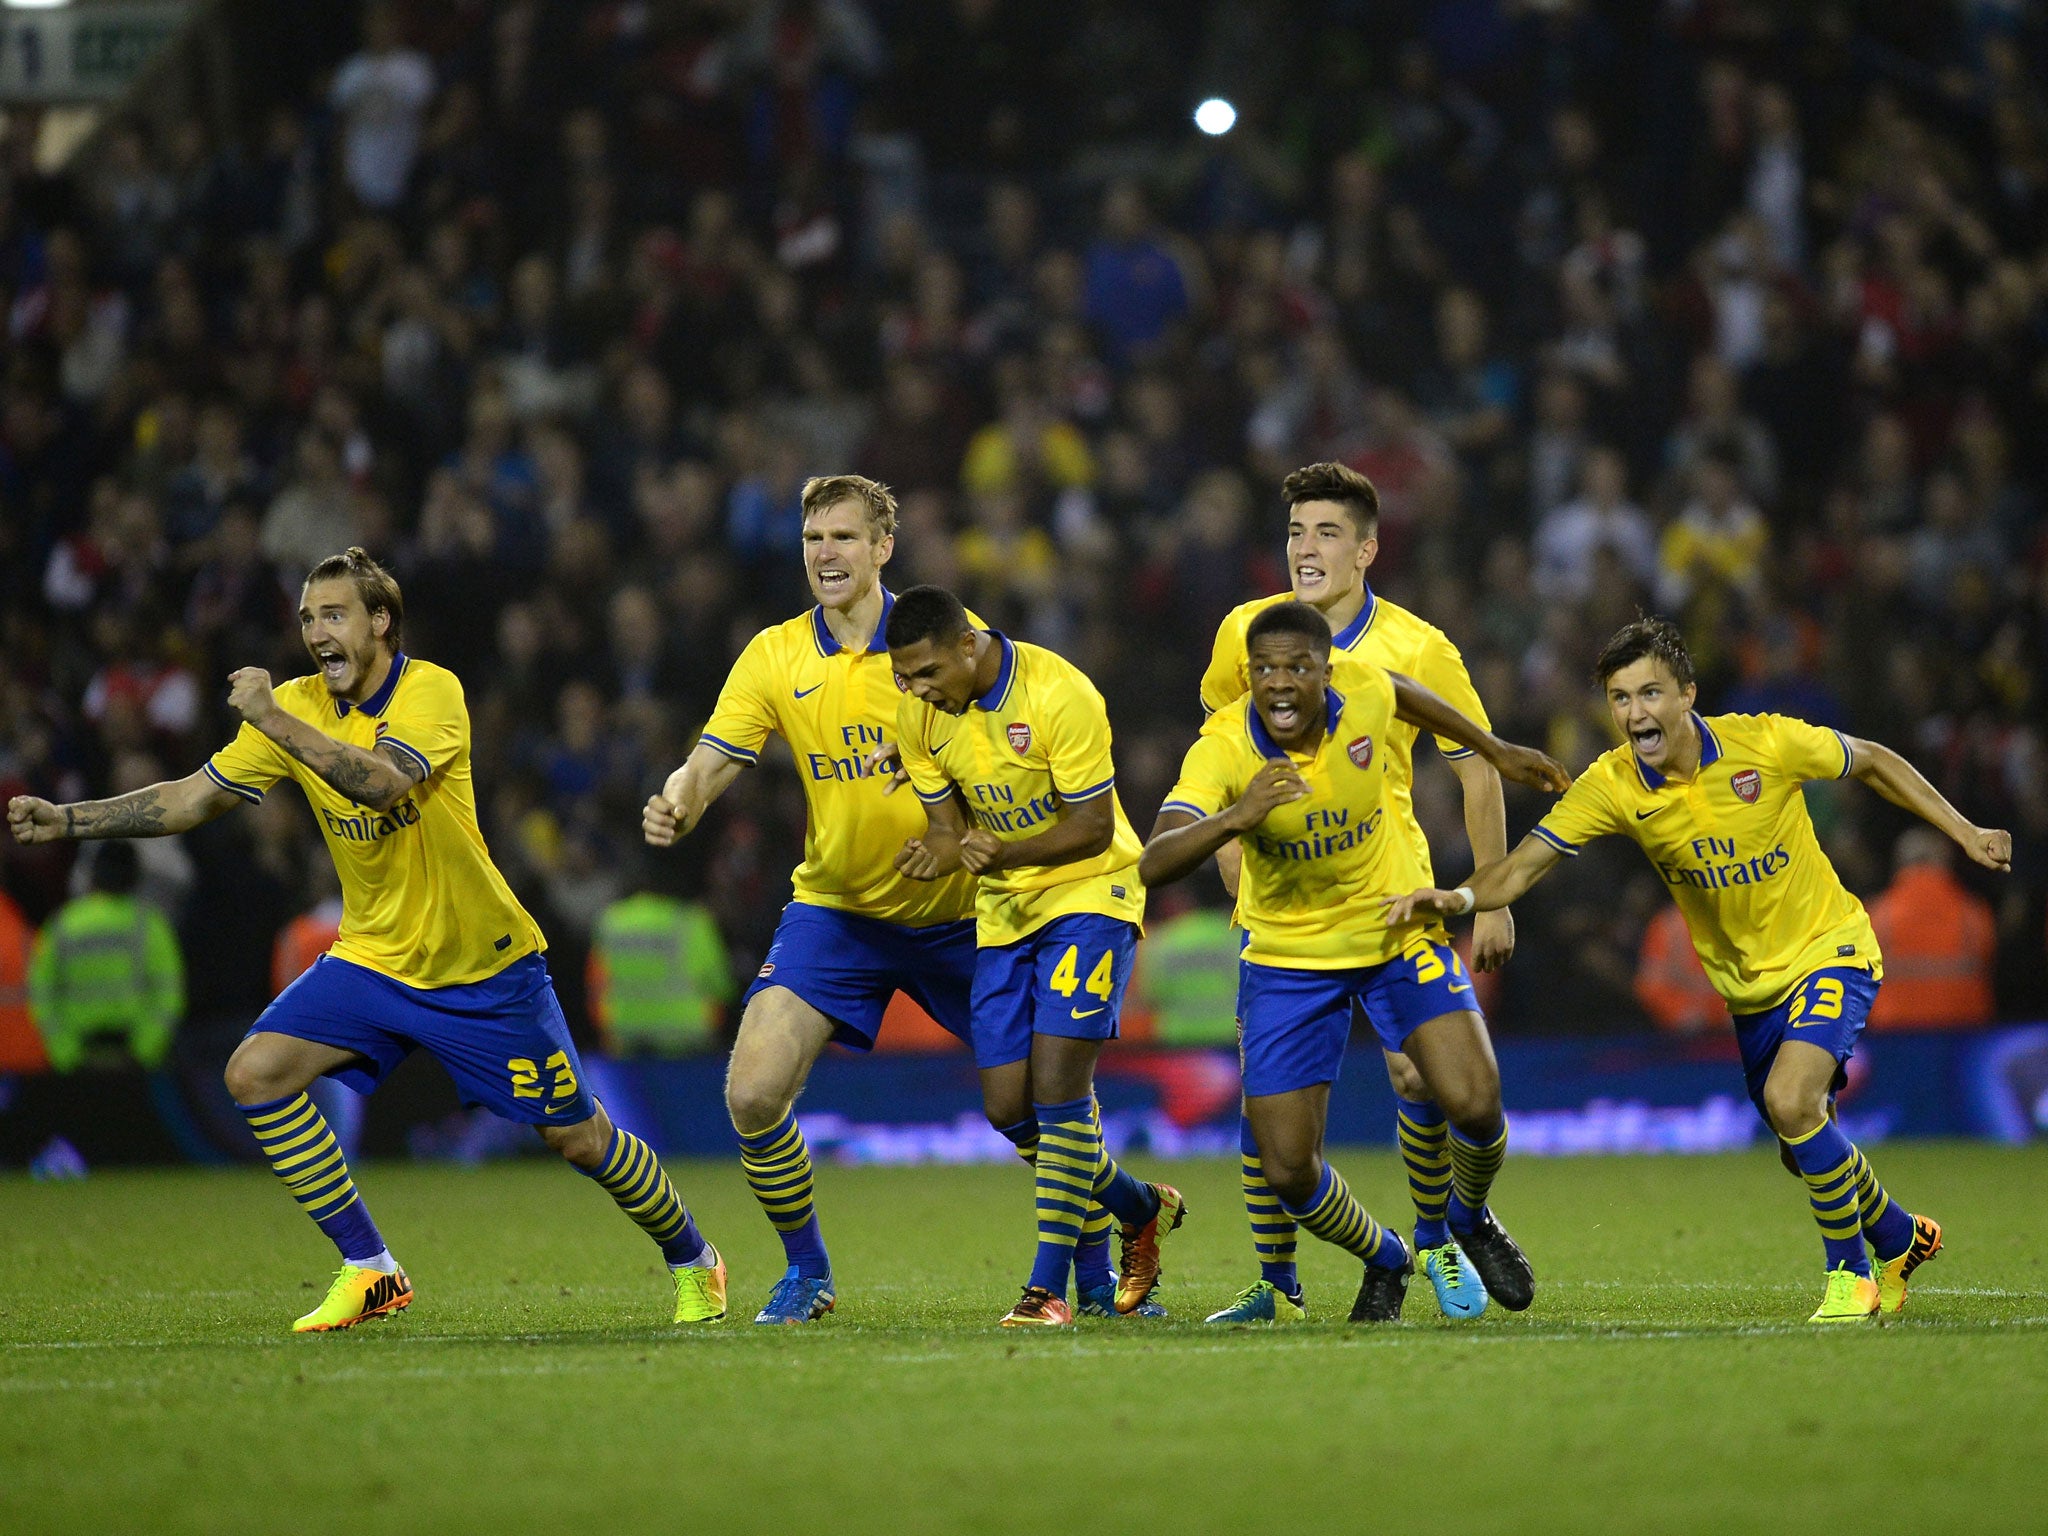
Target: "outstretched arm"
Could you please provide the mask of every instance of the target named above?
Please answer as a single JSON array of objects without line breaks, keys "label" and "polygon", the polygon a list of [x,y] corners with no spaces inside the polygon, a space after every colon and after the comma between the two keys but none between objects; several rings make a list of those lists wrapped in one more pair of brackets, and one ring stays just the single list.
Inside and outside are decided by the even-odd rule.
[{"label": "outstretched arm", "polygon": [[2009,831],[1978,827],[1966,819],[1903,756],[1877,742],[1848,737],[1853,760],[1851,774],[1891,802],[1910,811],[1955,840],[1976,864],[1995,870],[2010,872],[2012,845]]},{"label": "outstretched arm", "polygon": [[7,803],[8,824],[17,842],[29,845],[66,839],[103,839],[164,836],[188,831],[220,815],[241,802],[239,797],[220,786],[201,771],[178,780],[159,783],[109,799],[58,805],[32,796],[16,796]]},{"label": "outstretched arm", "polygon": [[1477,724],[1430,689],[1399,673],[1389,673],[1395,689],[1395,713],[1398,718],[1444,739],[1451,740],[1470,748],[1504,778],[1560,794],[1571,784],[1570,774],[1561,764],[1540,751],[1506,742]]},{"label": "outstretched arm", "polygon": [[1524,838],[1510,855],[1476,870],[1461,891],[1428,888],[1385,898],[1385,923],[1394,928],[1421,914],[1448,917],[1503,908],[1530,890],[1562,856],[1555,847],[1533,834]]},{"label": "outstretched arm", "polygon": [[[1462,785],[1465,824],[1475,867],[1482,867],[1505,858],[1507,851],[1504,797],[1500,773],[1477,755],[1452,759],[1449,765]],[[1513,915],[1504,908],[1475,916],[1472,940],[1472,968],[1481,971],[1493,971],[1505,965],[1514,952],[1515,934]]]},{"label": "outstretched arm", "polygon": [[650,797],[643,811],[643,837],[650,846],[668,847],[695,829],[708,809],[736,778],[745,764],[701,741],[683,764],[669,776],[661,793]]},{"label": "outstretched arm", "polygon": [[373,752],[337,740],[283,710],[275,701],[268,672],[257,668],[242,668],[231,674],[230,703],[247,722],[350,801],[382,812],[405,798],[426,775],[426,765],[394,744],[381,742]]}]

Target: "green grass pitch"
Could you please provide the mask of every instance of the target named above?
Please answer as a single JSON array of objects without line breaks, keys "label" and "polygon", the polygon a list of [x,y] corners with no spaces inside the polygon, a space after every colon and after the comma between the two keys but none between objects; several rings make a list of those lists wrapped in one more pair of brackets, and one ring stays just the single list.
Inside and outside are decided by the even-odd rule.
[{"label": "green grass pitch", "polygon": [[[820,1203],[838,1267],[841,1310],[809,1329],[755,1329],[748,1321],[779,1269],[779,1254],[733,1163],[672,1164],[672,1172],[732,1267],[734,1318],[687,1334],[666,1325],[668,1290],[647,1243],[592,1185],[544,1159],[480,1169],[368,1165],[358,1179],[419,1292],[411,1312],[346,1334],[295,1339],[287,1326],[324,1288],[332,1253],[262,1170],[107,1173],[73,1186],[0,1179],[0,1529],[12,1532],[687,1530],[706,1532],[1366,1531],[1430,1520],[1462,1533],[1562,1530],[2018,1530],[2048,1521],[2048,1152],[1925,1143],[1878,1148],[1880,1176],[1945,1223],[1950,1248],[1922,1273],[1899,1324],[1820,1334],[1803,1321],[1819,1297],[1818,1243],[1801,1188],[1768,1156],[1510,1162],[1495,1203],[1538,1267],[1534,1309],[1449,1326],[1420,1281],[1397,1328],[1346,1326],[1356,1267],[1304,1234],[1301,1258],[1315,1322],[1287,1329],[1217,1330],[1199,1322],[1253,1273],[1233,1164],[1132,1162],[1136,1172],[1180,1183],[1194,1214],[1166,1249],[1171,1323],[1089,1322],[1073,1332],[1020,1334],[994,1328],[1029,1263],[1029,1188],[1021,1168],[821,1169]],[[1391,1151],[1336,1156],[1375,1213],[1406,1222],[1405,1189]]]}]

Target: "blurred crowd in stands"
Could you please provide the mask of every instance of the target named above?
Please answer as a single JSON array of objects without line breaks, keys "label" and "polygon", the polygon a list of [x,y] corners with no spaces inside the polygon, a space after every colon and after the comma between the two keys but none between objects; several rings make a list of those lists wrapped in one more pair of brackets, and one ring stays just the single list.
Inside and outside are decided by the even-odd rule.
[{"label": "blurred crowd in stands", "polygon": [[[232,112],[111,119],[66,171],[37,168],[33,113],[11,112],[0,151],[0,790],[76,799],[188,773],[229,735],[228,670],[306,671],[293,617],[303,569],[350,543],[371,548],[405,583],[409,647],[462,675],[492,851],[548,931],[571,1012],[601,915],[636,890],[685,899],[734,982],[758,965],[800,847],[802,796],[784,765],[746,774],[680,854],[644,859],[637,808],[685,753],[744,639],[803,607],[797,492],[806,475],[855,469],[894,486],[903,507],[892,584],[947,583],[1003,628],[1075,658],[1109,699],[1124,806],[1144,830],[1200,720],[1195,684],[1226,609],[1285,586],[1278,479],[1299,462],[1341,458],[1374,478],[1385,509],[1373,585],[1452,635],[1500,729],[1581,765],[1613,741],[1587,669],[1601,639],[1641,608],[1680,618],[1701,666],[1704,710],[1781,710],[1897,745],[1973,818],[2014,832],[2011,879],[1959,868],[1860,786],[1811,790],[1826,846],[1853,889],[1887,905],[1894,982],[1924,982],[1900,1023],[2041,1014],[2048,829],[2042,686],[2048,631],[2048,30],[2015,0],[1407,0],[592,0],[335,4],[299,22],[236,6]],[[1714,1026],[1661,886],[1635,849],[1609,839],[1519,909],[1520,950],[1490,997],[1495,1028],[1514,1034]],[[134,888],[177,926],[192,1016],[248,1018],[268,998],[280,932],[333,894],[304,802],[288,789],[184,838],[143,844]],[[34,924],[94,880],[60,845],[0,850],[6,892]],[[1416,791],[1443,876],[1469,869],[1454,780],[1432,759]],[[1189,115],[1210,94],[1235,103],[1235,130],[1205,138]],[[1213,880],[1192,920],[1219,943]],[[1541,806],[1511,794],[1511,842]]]}]

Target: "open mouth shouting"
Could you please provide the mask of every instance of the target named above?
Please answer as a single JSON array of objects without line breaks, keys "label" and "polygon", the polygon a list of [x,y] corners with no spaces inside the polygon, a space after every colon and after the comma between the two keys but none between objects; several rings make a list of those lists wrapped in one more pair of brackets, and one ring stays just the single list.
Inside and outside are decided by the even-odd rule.
[{"label": "open mouth shouting", "polygon": [[1296,562],[1292,572],[1294,591],[1297,599],[1314,604],[1328,594],[1330,584],[1328,572],[1319,564],[1307,561]]},{"label": "open mouth shouting", "polygon": [[821,598],[830,599],[843,596],[850,592],[852,584],[852,573],[837,565],[819,566],[814,572],[814,579]]},{"label": "open mouth shouting", "polygon": [[322,676],[330,691],[339,691],[344,687],[350,668],[349,657],[339,646],[324,645],[315,648],[313,654]]},{"label": "open mouth shouting", "polygon": [[1652,721],[1638,726],[1633,724],[1628,730],[1635,752],[1646,761],[1654,761],[1661,754],[1666,738],[1662,727]]}]

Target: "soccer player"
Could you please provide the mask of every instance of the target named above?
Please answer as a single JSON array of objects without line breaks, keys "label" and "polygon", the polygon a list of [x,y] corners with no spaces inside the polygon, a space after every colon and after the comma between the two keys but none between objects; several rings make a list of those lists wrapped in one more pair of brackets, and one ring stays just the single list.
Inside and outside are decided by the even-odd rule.
[{"label": "soccer player", "polygon": [[1182,1223],[1185,1202],[1172,1186],[1141,1183],[1106,1156],[1093,1086],[1093,1069],[1103,1042],[1116,1036],[1143,912],[1145,894],[1135,872],[1140,848],[1115,794],[1110,725],[1101,696],[1079,670],[1053,652],[977,627],[951,592],[925,585],[902,593],[887,621],[887,642],[902,697],[897,730],[903,765],[929,823],[903,844],[895,866],[914,880],[944,880],[964,869],[978,881],[971,1040],[991,1103],[1030,1104],[1038,1135],[1035,1181],[1038,1245],[1030,1277],[1003,1326],[1058,1326],[1072,1322],[1066,1280],[1092,1202],[1105,1206],[1122,1224],[1124,1261],[1114,1307],[1122,1314],[1144,1307],[1159,1280],[1159,1241]]},{"label": "soccer player", "polygon": [[401,650],[403,603],[398,583],[359,547],[315,565],[301,590],[300,633],[318,671],[273,687],[267,672],[247,667],[232,673],[230,702],[243,719],[235,738],[193,775],[101,801],[56,805],[24,795],[9,801],[8,822],[20,842],[167,835],[192,829],[292,777],[310,800],[342,883],[344,916],[336,944],[267,1007],[227,1063],[225,1082],[276,1174],[339,1250],[343,1265],[322,1303],[293,1325],[299,1333],[343,1328],[409,1307],[414,1293],[361,1198],[330,1128],[306,1090],[325,1075],[368,1093],[417,1046],[445,1066],[465,1101],[537,1127],[545,1143],[602,1186],[659,1246],[673,1274],[677,1323],[714,1323],[725,1313],[726,1272],[718,1253],[701,1235],[650,1147],[612,1123],[589,1091],[541,953],[546,941],[491,862],[475,816],[469,720],[456,676]]},{"label": "soccer player", "polygon": [[[728,1072],[727,1103],[748,1182],[783,1242],[787,1266],[755,1320],[763,1324],[803,1324],[835,1308],[836,1283],[816,1210],[812,1161],[793,1107],[813,1064],[831,1040],[871,1050],[891,997],[902,990],[952,1033],[968,1039],[974,956],[975,877],[964,869],[935,880],[910,879],[894,866],[898,849],[923,830],[925,815],[910,796],[891,797],[899,696],[886,655],[883,630],[897,600],[882,584],[881,571],[893,554],[897,504],[886,486],[856,474],[810,479],[801,492],[805,573],[817,606],[754,637],[735,664],[697,746],[643,810],[643,833],[650,845],[667,847],[696,828],[710,806],[776,733],[790,746],[807,803],[805,856],[764,963],[747,993]],[[1084,1311],[1108,1313],[1114,1298],[1106,1216],[1096,1211],[1080,1255]],[[990,1121],[1030,1160],[1038,1140],[1027,1094],[986,1093]]]},{"label": "soccer player", "polygon": [[1457,890],[1419,889],[1389,903],[1389,921],[1498,908],[1515,899],[1592,837],[1614,832],[1636,839],[1673,893],[1707,974],[1732,1011],[1749,1095],[1805,1179],[1823,1242],[1828,1277],[1814,1323],[1853,1322],[1902,1309],[1911,1274],[1943,1246],[1939,1223],[1895,1204],[1831,1116],[1832,1101],[1882,978],[1882,958],[1864,907],[1843,886],[1816,839],[1800,786],[1808,780],[1854,777],[1952,837],[1978,865],[2006,872],[2011,866],[2011,834],[1970,824],[1902,757],[1881,745],[1780,715],[1698,715],[1692,662],[1675,625],[1643,618],[1615,633],[1594,667],[1622,743],[1599,758],[1509,857],[1484,864]]},{"label": "soccer player", "polygon": [[[1363,661],[1413,678],[1485,728],[1491,724],[1458,651],[1442,631],[1373,592],[1365,577],[1378,552],[1378,495],[1369,478],[1337,462],[1297,468],[1281,484],[1289,508],[1287,554],[1292,598],[1322,612],[1336,640],[1332,658],[1338,690],[1349,691],[1349,668]],[[1451,1132],[1443,1109],[1407,1056],[1391,1049],[1384,1058],[1397,1101],[1397,1130],[1415,1212],[1413,1232],[1418,1261],[1445,1317],[1476,1318],[1487,1306],[1487,1292],[1468,1270],[1446,1221],[1452,1186]],[[1445,737],[1436,742],[1461,784],[1467,835],[1477,862],[1506,854],[1506,822],[1500,777],[1484,759]],[[1291,598],[1283,593],[1242,604],[1223,620],[1200,690],[1205,713],[1213,714],[1245,696],[1249,683],[1246,631],[1257,614]],[[1248,1121],[1242,1126],[1244,1196],[1264,1277],[1292,1275],[1294,1226],[1278,1208],[1261,1168]],[[1398,719],[1381,748],[1388,753],[1389,812],[1395,828],[1425,872],[1431,869],[1430,848],[1412,807],[1413,750],[1420,732]],[[1473,923],[1472,964],[1481,971],[1497,970],[1513,955],[1515,935],[1511,914],[1504,910],[1480,915]],[[1242,1301],[1209,1320],[1217,1322],[1296,1320],[1288,1295],[1255,1285]],[[1239,854],[1235,843],[1224,842],[1217,854],[1220,873],[1235,894]]]},{"label": "soccer player", "polygon": [[[1397,723],[1454,741],[1509,777],[1555,791],[1570,782],[1561,768],[1541,753],[1504,743],[1418,683],[1370,663],[1347,669],[1348,689],[1332,687],[1332,637],[1325,619],[1304,603],[1266,606],[1246,627],[1251,693],[1213,715],[1185,759],[1179,780],[1164,802],[1138,869],[1148,887],[1183,878],[1230,841],[1242,848],[1240,909],[1247,931],[1239,1003],[1245,1106],[1255,1151],[1280,1215],[1361,1258],[1365,1269],[1351,1321],[1398,1319],[1414,1260],[1399,1236],[1375,1222],[1322,1155],[1328,1100],[1343,1055],[1354,1004],[1362,1004],[1385,1049],[1410,1056],[1455,1127],[1449,1221],[1489,1287],[1509,1307],[1526,1307],[1534,1294],[1529,1266],[1486,1207],[1506,1143],[1498,1074],[1483,1024],[1470,1005],[1471,983],[1438,922],[1386,924],[1382,903],[1418,865],[1395,814],[1396,777],[1390,751]],[[1262,1293],[1303,1316],[1302,1294],[1290,1265],[1279,1276],[1268,1270],[1240,1301]]]}]

